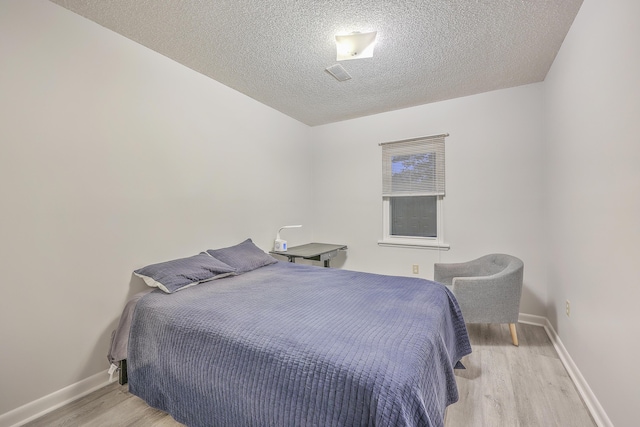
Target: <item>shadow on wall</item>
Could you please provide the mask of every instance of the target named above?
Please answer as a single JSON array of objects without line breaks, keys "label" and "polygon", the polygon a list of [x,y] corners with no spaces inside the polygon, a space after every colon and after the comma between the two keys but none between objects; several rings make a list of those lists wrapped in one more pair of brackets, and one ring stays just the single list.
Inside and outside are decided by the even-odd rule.
[{"label": "shadow on wall", "polygon": [[564,315],[564,311],[560,313],[558,306],[551,301],[562,293],[559,292],[562,287],[561,275],[558,269],[557,261],[552,261],[548,267],[547,272],[547,284],[549,291],[548,300],[545,306],[545,310],[546,316],[552,327],[558,335],[560,335],[559,324],[559,316]]},{"label": "shadow on wall", "polygon": [[331,268],[343,268],[346,262],[348,249],[345,251],[338,251],[338,253],[335,258],[331,259],[330,264]]},{"label": "shadow on wall", "polygon": [[[544,301],[543,301],[535,294],[531,292],[527,282],[526,278],[523,282],[522,294],[521,299],[521,305],[523,301],[528,301],[529,306],[538,307],[543,307],[545,310],[545,316],[547,308]],[[526,264],[525,266],[525,276],[526,274]],[[520,311],[522,314],[522,306]]]},{"label": "shadow on wall", "polygon": [[116,317],[114,317],[105,330],[103,330],[97,338],[89,360],[86,366],[82,371],[80,376],[79,381],[95,374],[95,372],[90,372],[91,368],[91,361],[98,360],[104,361],[104,368],[105,382],[108,378],[107,371],[109,367],[108,356],[109,350],[111,345],[112,335],[117,328],[120,320],[121,314],[124,309],[127,302],[133,296],[149,288],[142,279],[131,273],[131,277],[129,285],[129,289],[127,295],[118,308]]},{"label": "shadow on wall", "polygon": [[[335,257],[330,260],[330,268],[342,269],[346,263],[348,250],[344,251],[340,250]],[[308,259],[297,258],[295,262],[299,264],[311,265],[323,267],[323,262],[319,261],[307,260]],[[271,254],[274,258],[280,261],[288,261],[285,255]]]}]

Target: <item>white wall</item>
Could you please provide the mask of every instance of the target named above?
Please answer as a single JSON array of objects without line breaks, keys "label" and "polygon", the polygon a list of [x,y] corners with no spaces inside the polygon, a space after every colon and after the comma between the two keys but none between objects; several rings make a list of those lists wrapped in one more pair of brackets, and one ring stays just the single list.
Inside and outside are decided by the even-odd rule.
[{"label": "white wall", "polygon": [[[302,222],[306,227],[286,236],[292,245],[312,239],[350,245],[346,257],[334,261],[338,267],[411,276],[411,264],[420,264],[420,277],[432,278],[432,263],[466,260],[493,251],[509,252],[525,260],[525,289],[520,312],[548,317],[615,425],[633,425],[630,408],[637,408],[639,376],[630,358],[640,350],[634,327],[640,319],[635,306],[640,294],[635,266],[639,258],[640,219],[640,121],[640,59],[638,53],[640,4],[633,0],[585,1],[546,82],[310,128],[45,0],[0,0],[0,24],[0,260],[3,296],[0,300],[0,361],[5,368],[0,383],[0,414],[105,370],[108,339],[127,295],[144,286],[130,276],[132,270],[143,265],[230,244],[251,236],[261,248],[268,249],[277,226]],[[380,150],[377,143],[444,132],[452,134],[447,140],[447,195],[445,199],[445,235],[452,248],[447,252],[381,247]],[[243,164],[253,172],[233,180],[228,177]],[[572,318],[564,316],[564,300],[572,300]]]},{"label": "white wall", "polygon": [[[619,426],[637,425],[637,409],[640,405],[640,371],[632,360],[640,351],[638,302],[640,298],[639,266],[640,258],[640,65],[640,27],[637,21],[640,16],[640,2],[633,0],[596,1],[585,0],[545,82],[545,101],[547,144],[545,158],[548,197],[545,201],[548,236],[546,251],[549,268],[549,319],[614,425]],[[564,314],[566,299],[571,301],[571,317]]]},{"label": "white wall", "polygon": [[[525,286],[520,312],[544,316],[546,312],[546,273],[543,254],[544,244],[541,197],[543,181],[541,165],[543,151],[542,112],[542,84],[534,84],[515,88],[446,101],[312,128],[314,139],[313,153],[315,170],[314,197],[316,216],[315,238],[320,240],[346,244],[350,247],[342,267],[357,270],[411,276],[413,263],[420,265],[420,277],[433,278],[433,262],[453,262],[469,260],[491,252],[509,253],[520,257],[525,262]],[[449,132],[446,142],[446,193],[444,211],[445,225],[444,236],[452,248],[446,252],[424,249],[408,249],[378,246],[382,231],[381,170],[381,150],[377,143]]]},{"label": "white wall", "polygon": [[[300,222],[306,227],[288,237],[292,245],[312,238],[310,141],[308,127],[141,46],[45,0],[1,0],[0,5],[0,149],[0,271],[2,294],[0,301],[0,415],[106,369],[108,340],[129,292],[144,285],[131,274],[134,269],[152,263],[194,254],[201,250],[233,244],[251,236],[262,249],[269,249],[278,226]],[[278,169],[297,175],[297,180],[287,179]],[[250,173],[235,175],[244,168]]]}]

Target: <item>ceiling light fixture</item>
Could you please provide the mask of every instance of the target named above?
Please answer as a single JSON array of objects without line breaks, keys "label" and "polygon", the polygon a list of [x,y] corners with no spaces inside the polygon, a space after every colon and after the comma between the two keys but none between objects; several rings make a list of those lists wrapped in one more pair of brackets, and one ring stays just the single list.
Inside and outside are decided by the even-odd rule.
[{"label": "ceiling light fixture", "polygon": [[377,31],[365,33],[356,32],[348,35],[335,35],[337,51],[337,61],[373,57],[373,52],[376,42]]}]

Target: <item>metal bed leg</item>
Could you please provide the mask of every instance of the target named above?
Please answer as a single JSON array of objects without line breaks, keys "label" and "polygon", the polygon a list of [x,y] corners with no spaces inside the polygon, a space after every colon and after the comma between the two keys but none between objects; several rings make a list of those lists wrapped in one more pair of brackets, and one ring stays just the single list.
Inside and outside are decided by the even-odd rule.
[{"label": "metal bed leg", "polygon": [[119,363],[119,384],[122,385],[126,384],[128,382],[127,371],[127,363],[126,358],[125,360],[121,360]]}]

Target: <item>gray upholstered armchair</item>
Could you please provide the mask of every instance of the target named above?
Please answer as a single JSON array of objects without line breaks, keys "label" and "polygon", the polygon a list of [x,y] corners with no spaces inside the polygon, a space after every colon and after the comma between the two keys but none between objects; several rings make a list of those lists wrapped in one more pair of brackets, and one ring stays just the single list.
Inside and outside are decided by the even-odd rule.
[{"label": "gray upholstered armchair", "polygon": [[516,326],[518,319],[523,280],[523,261],[513,256],[502,254],[490,254],[469,262],[448,264],[444,263],[435,263],[434,268],[434,280],[447,286],[451,289],[459,303],[464,318],[466,323],[509,323],[512,340],[514,345],[518,345]]}]

